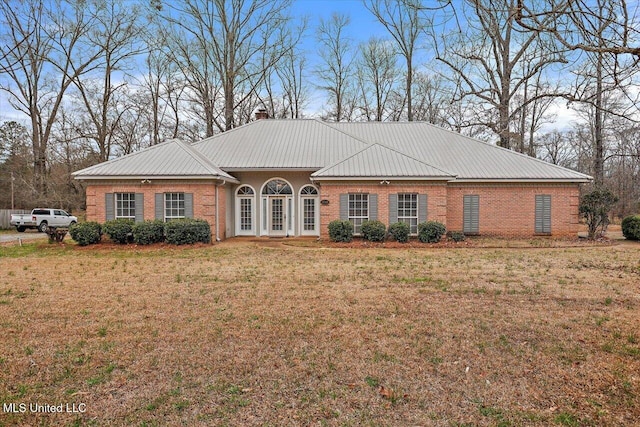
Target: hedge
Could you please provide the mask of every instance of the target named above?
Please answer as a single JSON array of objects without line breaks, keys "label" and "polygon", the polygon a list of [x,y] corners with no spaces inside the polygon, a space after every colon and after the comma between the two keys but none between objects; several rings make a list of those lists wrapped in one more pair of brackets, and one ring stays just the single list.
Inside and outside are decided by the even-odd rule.
[{"label": "hedge", "polygon": [[330,222],[328,226],[329,236],[332,241],[337,242],[351,242],[353,238],[353,225],[350,221],[346,220],[335,220]]},{"label": "hedge", "polygon": [[165,242],[177,245],[199,243],[197,242],[207,243],[211,243],[211,231],[209,223],[207,221],[198,219],[180,219],[167,222],[164,226],[164,230]]},{"label": "hedge", "polygon": [[81,246],[85,246],[98,243],[101,239],[102,233],[101,225],[96,222],[85,222],[83,223],[78,223],[71,225],[69,229],[69,233],[73,239]]},{"label": "hedge", "polygon": [[103,232],[108,235],[111,240],[120,244],[125,244],[132,241],[132,230],[134,223],[134,221],[130,219],[118,218],[120,219],[110,220],[105,222],[102,227]]},{"label": "hedge", "polygon": [[429,221],[418,224],[418,237],[421,243],[435,243],[439,242],[441,238],[446,232],[446,227],[441,223],[437,221]]},{"label": "hedge", "polygon": [[375,220],[370,220],[366,221],[363,221],[361,225],[361,233],[364,238],[372,242],[380,242],[384,241],[386,234],[386,227],[381,221]]},{"label": "hedge", "polygon": [[133,240],[136,244],[144,245],[162,242],[165,240],[164,231],[165,223],[161,220],[149,220],[147,221],[135,223],[132,228]]},{"label": "hedge", "polygon": [[409,241],[410,231],[410,227],[408,223],[402,222],[397,222],[389,226],[389,233],[393,239],[401,243],[405,243]]}]

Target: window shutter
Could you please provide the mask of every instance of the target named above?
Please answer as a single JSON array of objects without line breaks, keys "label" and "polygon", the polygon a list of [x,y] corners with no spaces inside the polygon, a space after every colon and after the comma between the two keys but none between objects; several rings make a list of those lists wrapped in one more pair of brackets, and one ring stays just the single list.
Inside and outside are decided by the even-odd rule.
[{"label": "window shutter", "polygon": [[105,217],[107,221],[115,219],[114,202],[114,193],[105,193]]},{"label": "window shutter", "polygon": [[378,194],[369,194],[368,199],[369,197],[369,220],[377,220],[378,218]]},{"label": "window shutter", "polygon": [[160,220],[164,220],[164,194],[162,193],[156,193],[155,196],[155,219]]},{"label": "window shutter", "polygon": [[551,195],[536,195],[535,202],[535,233],[544,233],[546,234],[551,233]]},{"label": "window shutter", "polygon": [[349,206],[349,195],[347,194],[340,194],[340,198],[339,215],[341,220],[348,220]]},{"label": "window shutter", "polygon": [[140,222],[144,221],[144,194],[142,193],[135,193],[135,222]]},{"label": "window shutter", "polygon": [[389,194],[389,225],[393,224],[398,222],[398,195],[396,194]]},{"label": "window shutter", "polygon": [[194,214],[193,203],[193,193],[185,193],[184,195],[185,209],[185,217],[188,218],[193,218]]},{"label": "window shutter", "polygon": [[424,222],[427,221],[428,207],[427,200],[428,202],[427,194],[418,194],[418,223]]},{"label": "window shutter", "polygon": [[463,200],[463,232],[469,234],[475,234],[479,233],[479,195],[464,195]]}]

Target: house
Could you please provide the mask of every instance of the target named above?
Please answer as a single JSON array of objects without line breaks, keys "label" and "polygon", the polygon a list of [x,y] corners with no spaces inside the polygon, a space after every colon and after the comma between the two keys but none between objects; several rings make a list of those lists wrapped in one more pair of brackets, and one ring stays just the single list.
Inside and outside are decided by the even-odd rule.
[{"label": "house", "polygon": [[423,122],[386,122],[332,123],[319,120],[269,120],[256,121],[193,144],[173,140],[75,172],[74,177],[86,183],[87,219],[100,222],[116,218],[167,220],[188,217],[205,219],[211,224],[213,237],[220,240],[233,236],[327,236],[329,222],[336,219],[349,219],[358,235],[362,221],[378,219],[387,224],[403,221],[410,225],[412,233],[417,233],[417,224],[426,220],[436,220],[445,224],[447,229],[471,234],[509,236],[575,236],[578,231],[579,185],[591,181],[589,176],[483,142]]}]

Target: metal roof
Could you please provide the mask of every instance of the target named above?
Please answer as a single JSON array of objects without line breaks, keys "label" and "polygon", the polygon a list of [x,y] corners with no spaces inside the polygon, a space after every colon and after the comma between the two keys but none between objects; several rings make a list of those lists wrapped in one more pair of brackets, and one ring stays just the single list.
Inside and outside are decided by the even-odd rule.
[{"label": "metal roof", "polygon": [[370,143],[379,142],[438,168],[456,174],[456,180],[551,180],[587,181],[592,180],[590,176],[484,142],[423,122],[351,122],[347,123],[332,123],[331,126]]},{"label": "metal roof", "polygon": [[263,119],[248,124],[203,140],[192,145],[177,140],[173,140],[73,173],[79,179],[115,178],[148,176],[199,177],[217,177],[237,182],[230,174],[243,170],[302,170],[315,171],[313,176],[319,178],[375,177],[379,176],[428,179],[449,177],[455,181],[475,180],[482,181],[552,181],[585,182],[591,180],[589,176],[422,122],[353,122],[329,123],[317,119],[295,120]]},{"label": "metal roof", "polygon": [[453,174],[443,171],[424,162],[413,158],[391,148],[375,143],[366,147],[345,159],[324,168],[312,174],[313,178],[344,178],[348,177],[373,178],[401,177],[406,178],[436,178],[448,180],[454,178]]},{"label": "metal roof", "polygon": [[72,173],[77,179],[131,178],[148,177],[197,178],[217,178],[229,180],[236,182],[236,179],[216,166],[200,153],[189,145],[177,139],[173,139],[157,145],[149,147],[140,151],[86,168]]},{"label": "metal roof", "polygon": [[227,132],[221,133],[194,144],[194,146],[215,164],[227,171],[247,169],[296,169],[317,170],[342,159],[367,146],[367,143],[356,138],[319,120],[280,120],[267,119],[255,121]]}]

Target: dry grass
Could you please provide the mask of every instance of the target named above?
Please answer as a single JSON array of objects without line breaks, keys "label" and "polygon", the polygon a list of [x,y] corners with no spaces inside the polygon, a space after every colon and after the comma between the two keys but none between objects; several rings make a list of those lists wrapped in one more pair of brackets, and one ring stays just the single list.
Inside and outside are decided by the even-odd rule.
[{"label": "dry grass", "polygon": [[423,249],[354,249],[322,248],[315,244],[270,247],[245,242],[196,247],[145,249],[36,244],[0,248],[0,399],[1,403],[87,404],[84,414],[0,414],[0,425],[415,425],[456,426],[631,425],[640,419],[640,245],[525,249]]}]

